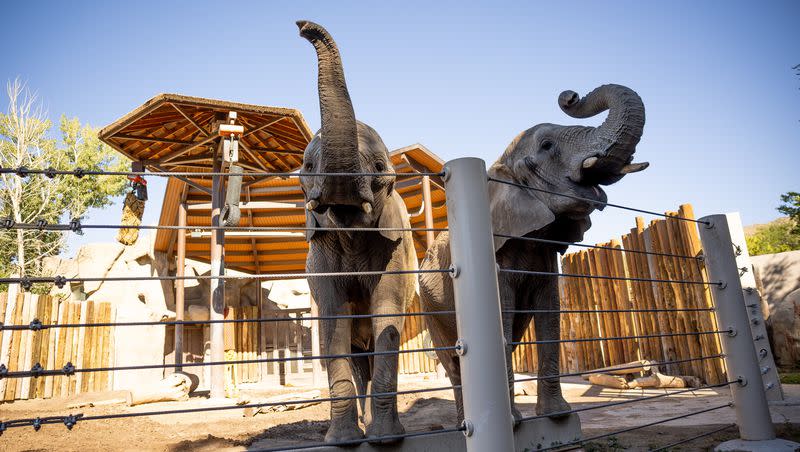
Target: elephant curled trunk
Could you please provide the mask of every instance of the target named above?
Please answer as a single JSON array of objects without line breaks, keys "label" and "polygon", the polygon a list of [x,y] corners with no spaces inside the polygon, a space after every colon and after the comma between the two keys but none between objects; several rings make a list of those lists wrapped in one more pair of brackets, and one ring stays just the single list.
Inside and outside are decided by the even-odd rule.
[{"label": "elephant curled trunk", "polygon": [[635,149],[643,133],[645,118],[644,104],[638,94],[625,86],[608,84],[597,88],[582,98],[573,91],[563,91],[559,97],[559,106],[569,116],[577,118],[587,118],[608,110],[608,118],[598,127],[593,129],[589,139],[589,157],[584,161],[582,175],[583,183],[608,185],[618,181],[626,174],[643,170],[649,165],[647,162],[631,163]]}]

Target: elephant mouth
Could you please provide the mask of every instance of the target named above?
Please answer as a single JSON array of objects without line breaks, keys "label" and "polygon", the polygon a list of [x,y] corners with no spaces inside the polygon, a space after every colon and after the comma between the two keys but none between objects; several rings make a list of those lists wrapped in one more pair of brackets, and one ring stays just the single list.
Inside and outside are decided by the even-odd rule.
[{"label": "elephant mouth", "polygon": [[319,204],[311,210],[319,214],[327,216],[335,226],[344,228],[365,225],[371,212],[371,208],[366,208],[362,206],[358,206],[349,204]]},{"label": "elephant mouth", "polygon": [[592,200],[601,203],[597,207],[600,211],[604,208],[607,201],[607,195],[603,189],[597,184],[589,182],[589,183],[583,181],[576,181],[568,176],[567,179],[573,187],[578,196]]}]

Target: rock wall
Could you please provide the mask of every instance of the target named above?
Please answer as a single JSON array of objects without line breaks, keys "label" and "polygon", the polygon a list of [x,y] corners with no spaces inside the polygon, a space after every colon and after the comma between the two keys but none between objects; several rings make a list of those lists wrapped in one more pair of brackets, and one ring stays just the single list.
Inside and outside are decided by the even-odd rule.
[{"label": "rock wall", "polygon": [[783,300],[793,291],[800,289],[800,250],[751,257],[751,261],[756,268],[757,274],[761,282],[760,290],[763,299],[773,312],[775,306]]},{"label": "rock wall", "polygon": [[788,370],[800,368],[800,250],[781,253],[751,257],[759,282],[759,290],[769,309],[765,312],[766,324],[771,345],[778,367]]},{"label": "rock wall", "polygon": [[[169,273],[169,265],[165,254],[152,252],[152,235],[142,235],[134,246],[124,246],[118,243],[93,243],[82,246],[73,259],[55,257],[46,258],[43,263],[46,274],[61,275],[70,278],[101,278],[148,276],[163,276]],[[146,280],[142,281],[88,281],[81,283],[72,283],[60,289],[54,286],[50,295],[60,294],[79,300],[110,302],[115,305],[116,316],[113,322],[150,321],[161,321],[175,318],[167,306],[174,306],[173,281]],[[126,366],[152,364],[163,364],[164,358],[165,326],[119,326],[114,328],[115,366]],[[160,381],[165,373],[160,369],[130,371],[115,371],[113,377],[113,390],[129,389],[146,380]]]}]

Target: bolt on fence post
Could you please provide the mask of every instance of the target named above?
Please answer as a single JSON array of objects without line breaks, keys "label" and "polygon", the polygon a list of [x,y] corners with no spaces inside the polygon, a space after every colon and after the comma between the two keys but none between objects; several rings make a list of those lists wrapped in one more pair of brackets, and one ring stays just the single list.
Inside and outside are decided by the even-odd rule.
[{"label": "bolt on fence post", "polygon": [[738,214],[721,214],[700,218],[711,224],[698,226],[705,258],[705,265],[710,282],[721,281],[723,285],[716,285],[711,288],[719,329],[732,329],[731,334],[722,334],[721,339],[727,372],[728,380],[741,379],[739,383],[731,384],[731,392],[741,439],[748,441],[766,441],[775,439],[775,433],[770,414],[749,323],[740,276],[739,268],[736,261],[735,246],[732,242],[729,222],[738,223]]},{"label": "bolt on fence post", "polygon": [[444,167],[449,230],[457,326],[459,337],[459,349],[465,422],[467,451],[509,451],[514,449],[513,430],[506,367],[497,274],[488,196],[488,180],[484,161],[476,158],[460,158],[446,163]]}]

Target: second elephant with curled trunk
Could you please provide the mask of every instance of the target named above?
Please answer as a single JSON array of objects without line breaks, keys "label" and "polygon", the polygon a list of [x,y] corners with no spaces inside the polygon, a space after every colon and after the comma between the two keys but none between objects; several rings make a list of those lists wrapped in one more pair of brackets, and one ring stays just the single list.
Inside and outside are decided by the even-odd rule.
[{"label": "second elephant with curled trunk", "polygon": [[[618,85],[603,85],[582,98],[572,91],[565,91],[559,97],[559,105],[569,116],[583,118],[609,110],[607,120],[599,127],[567,126],[539,124],[519,134],[487,172],[491,178],[508,181],[518,185],[489,182],[489,195],[491,216],[495,240],[495,257],[500,268],[549,273],[558,272],[557,255],[564,252],[568,246],[508,237],[537,238],[569,243],[580,241],[591,224],[589,216],[596,208],[603,208],[607,199],[600,186],[617,182],[626,174],[646,169],[648,163],[632,163],[632,158],[643,131],[645,117],[644,106],[639,96],[629,88]],[[541,311],[533,317],[537,341],[547,341],[537,346],[539,368],[536,414],[556,416],[566,414],[570,407],[562,396],[559,379],[559,344],[560,334],[558,281],[556,276],[501,272],[498,275],[504,335],[507,343],[506,358],[510,396],[515,420],[521,416],[514,406],[512,353],[530,323],[533,309]],[[422,308],[427,312],[450,311],[455,307],[452,281],[448,275],[423,273],[420,277],[420,296]],[[458,339],[455,316],[442,314],[425,317],[434,345],[438,347],[452,347]],[[448,233],[441,233],[430,248],[421,266],[423,270],[451,267]],[[460,388],[461,382],[459,358],[453,350],[438,350],[437,353],[455,388],[458,420],[464,417]]]},{"label": "second elephant with curled trunk", "polygon": [[[309,249],[306,266],[308,273],[347,273],[335,276],[312,275],[308,277],[311,294],[318,304],[321,317],[339,317],[321,321],[321,338],[324,354],[336,356],[326,360],[331,402],[331,422],[325,438],[326,442],[357,440],[365,435],[358,424],[357,390],[368,438],[376,438],[405,433],[397,412],[398,353],[405,309],[415,293],[415,274],[417,260],[405,204],[394,188],[395,181],[387,148],[376,131],[356,119],[346,84],[338,48],[329,33],[321,25],[299,20],[300,35],[312,43],[316,51],[319,69],[318,84],[322,126],[306,148],[300,179],[306,202]],[[371,356],[358,354],[377,352]]]}]

